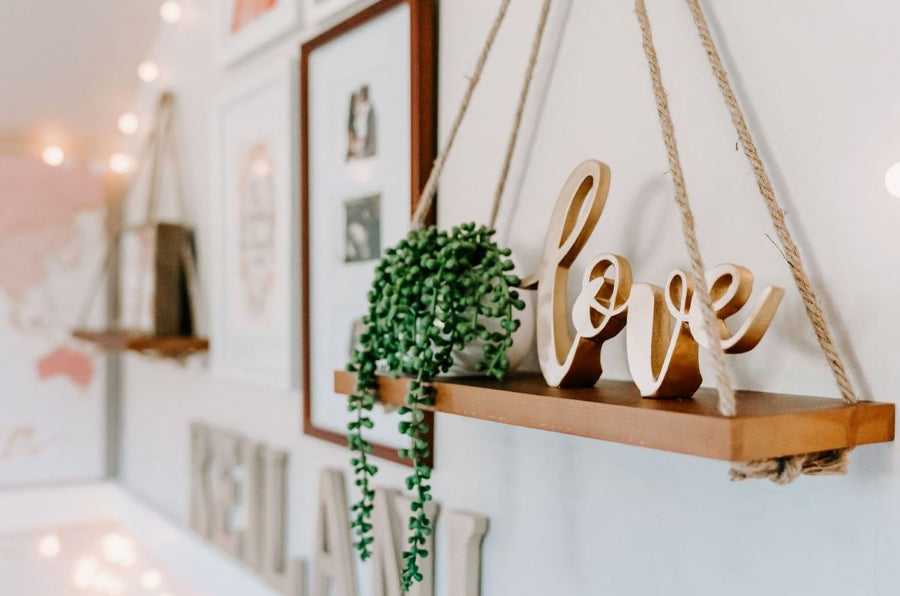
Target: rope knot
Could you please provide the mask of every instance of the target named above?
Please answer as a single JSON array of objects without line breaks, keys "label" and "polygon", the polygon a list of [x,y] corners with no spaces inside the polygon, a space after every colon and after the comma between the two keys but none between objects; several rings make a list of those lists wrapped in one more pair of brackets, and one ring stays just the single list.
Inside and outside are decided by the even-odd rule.
[{"label": "rope knot", "polygon": [[850,450],[830,450],[814,453],[781,457],[765,460],[760,460],[736,464],[732,466],[729,476],[732,481],[741,481],[751,479],[767,479],[778,485],[786,485],[791,483],[802,475],[818,476],[825,475],[845,475],[847,471],[847,456]]}]

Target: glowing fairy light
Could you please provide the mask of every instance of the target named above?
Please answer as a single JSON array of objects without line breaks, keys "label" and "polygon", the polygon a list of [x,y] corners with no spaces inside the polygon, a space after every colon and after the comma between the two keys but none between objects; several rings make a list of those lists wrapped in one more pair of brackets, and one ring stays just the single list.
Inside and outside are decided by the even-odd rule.
[{"label": "glowing fairy light", "polygon": [[136,557],[136,550],[133,541],[126,537],[116,533],[110,533],[103,537],[101,544],[103,555],[106,560],[117,565],[127,568],[134,564]]},{"label": "glowing fairy light", "polygon": [[140,129],[140,123],[138,118],[133,112],[125,112],[118,118],[117,125],[120,132],[125,135],[133,135]]},{"label": "glowing fairy light", "polygon": [[140,584],[143,589],[150,591],[157,589],[162,583],[163,579],[161,574],[157,570],[151,569],[141,574],[140,579]]},{"label": "glowing fairy light", "polygon": [[65,158],[65,153],[59,146],[48,146],[43,150],[42,157],[43,161],[48,165],[54,167],[61,165]]},{"label": "glowing fairy light", "polygon": [[151,83],[157,80],[160,74],[160,70],[157,64],[151,60],[144,60],[138,65],[137,73],[140,80],[146,83]]},{"label": "glowing fairy light", "polygon": [[61,552],[61,542],[59,538],[56,534],[50,534],[41,538],[38,544],[38,551],[41,556],[47,558],[54,558]]},{"label": "glowing fairy light", "polygon": [[888,169],[885,175],[885,185],[889,193],[896,198],[900,198],[900,162],[897,162]]},{"label": "glowing fairy light", "polygon": [[160,6],[160,14],[163,21],[170,24],[177,23],[182,18],[183,10],[178,2],[171,0],[167,0]]},{"label": "glowing fairy light", "polygon": [[134,166],[132,158],[122,153],[115,153],[109,157],[109,167],[111,171],[117,174],[126,174],[130,172]]}]

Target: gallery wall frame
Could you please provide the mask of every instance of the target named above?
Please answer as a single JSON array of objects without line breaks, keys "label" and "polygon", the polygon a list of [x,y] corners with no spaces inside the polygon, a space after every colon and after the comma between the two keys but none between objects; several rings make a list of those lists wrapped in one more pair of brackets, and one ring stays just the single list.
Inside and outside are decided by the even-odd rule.
[{"label": "gallery wall frame", "polygon": [[304,20],[307,25],[318,25],[336,16],[343,11],[355,5],[359,5],[362,0],[303,0]]},{"label": "gallery wall frame", "polygon": [[219,0],[215,1],[214,18],[216,54],[221,66],[230,66],[291,31],[299,28],[304,0]]},{"label": "gallery wall frame", "polygon": [[[300,208],[302,397],[304,434],[346,446],[346,402],[333,392],[331,370],[346,366],[365,311],[366,297],[381,250],[405,237],[419,194],[424,187],[436,152],[436,8],[433,0],[379,0],[302,44],[300,54],[300,151],[301,193]],[[376,426],[385,434],[372,437],[374,455],[396,462],[409,463],[398,456],[397,449],[407,446],[404,438],[396,429],[396,414],[382,411],[374,415],[386,419]]]},{"label": "gallery wall frame", "polygon": [[215,150],[212,172],[213,210],[214,277],[212,298],[214,347],[212,351],[212,367],[215,375],[288,391],[296,386],[299,319],[296,307],[299,291],[296,225],[298,217],[296,167],[296,61],[291,59],[255,73],[224,92],[215,104],[212,117],[212,137]]}]

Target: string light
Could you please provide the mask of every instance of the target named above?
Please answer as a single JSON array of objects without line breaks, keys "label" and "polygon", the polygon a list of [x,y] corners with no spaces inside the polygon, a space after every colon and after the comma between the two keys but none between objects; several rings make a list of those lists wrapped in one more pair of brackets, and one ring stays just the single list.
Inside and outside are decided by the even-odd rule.
[{"label": "string light", "polygon": [[151,83],[158,79],[160,74],[160,70],[157,64],[151,60],[144,60],[138,65],[137,73],[140,80],[146,83]]},{"label": "string light", "polygon": [[112,596],[118,596],[124,592],[125,585],[123,580],[117,576],[109,573],[99,572],[93,578],[90,585],[91,590],[96,593]]},{"label": "string light", "polygon": [[[103,537],[101,544],[103,554],[107,561],[114,563],[123,567],[130,567],[135,562],[136,556],[134,543],[126,537],[116,533],[110,533]],[[112,158],[111,161],[111,169],[117,173],[124,173],[112,168]]]},{"label": "string light", "polygon": [[132,169],[134,164],[132,159],[128,156],[122,153],[113,153],[109,159],[109,167],[111,171],[117,174],[128,174]]},{"label": "string light", "polygon": [[162,19],[167,23],[172,24],[176,23],[181,19],[183,12],[182,7],[174,0],[167,0],[160,6],[160,14]]},{"label": "string light", "polygon": [[133,112],[126,112],[119,117],[117,123],[119,131],[125,135],[134,135],[139,129],[140,125],[138,117]]},{"label": "string light", "polygon": [[91,587],[98,570],[98,562],[92,557],[83,557],[76,562],[73,577],[73,583],[77,589],[85,590]]},{"label": "string light", "polygon": [[61,543],[59,537],[55,534],[50,534],[42,537],[38,544],[38,551],[41,556],[47,558],[52,558],[57,556],[61,550]]},{"label": "string light", "polygon": [[897,162],[888,169],[885,175],[885,185],[889,193],[896,198],[900,198],[900,162]]},{"label": "string light", "polygon": [[48,165],[54,167],[61,165],[65,159],[65,155],[62,149],[57,146],[48,146],[43,150],[42,157],[43,161]]},{"label": "string light", "polygon": [[149,591],[154,590],[162,584],[162,576],[157,570],[147,570],[140,577],[140,584],[142,588]]}]

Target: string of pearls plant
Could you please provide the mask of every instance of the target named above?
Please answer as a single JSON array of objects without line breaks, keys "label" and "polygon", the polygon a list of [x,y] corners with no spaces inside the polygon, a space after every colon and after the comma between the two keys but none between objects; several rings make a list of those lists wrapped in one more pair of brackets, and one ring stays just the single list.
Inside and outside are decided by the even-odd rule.
[{"label": "string of pearls plant", "polygon": [[510,272],[514,269],[509,250],[499,248],[493,239],[494,230],[470,222],[443,232],[433,227],[413,231],[395,247],[388,250],[377,268],[368,298],[369,308],[359,346],[354,352],[349,369],[357,373],[356,393],[349,398],[349,441],[359,500],[352,505],[354,544],[363,561],[371,555],[374,494],[371,484],[378,467],[371,463],[371,446],[364,434],[375,426],[370,413],[376,401],[377,371],[410,378],[405,406],[398,410],[403,417],[398,430],[409,438],[409,447],[400,451],[400,456],[411,460],[414,468],[405,483],[412,496],[408,546],[404,553],[403,587],[406,592],[423,577],[419,562],[429,554],[424,546],[433,530],[424,505],[431,499],[428,428],[422,408],[434,405],[434,390],[430,383],[439,375],[448,372],[453,364],[453,352],[477,341],[484,348],[479,371],[502,380],[509,366],[506,353],[520,324],[513,313],[526,307],[515,288],[520,280]]}]

